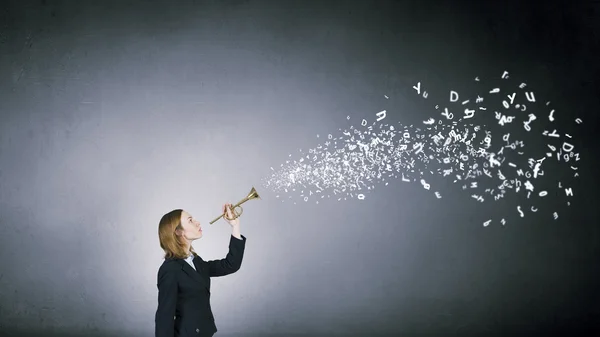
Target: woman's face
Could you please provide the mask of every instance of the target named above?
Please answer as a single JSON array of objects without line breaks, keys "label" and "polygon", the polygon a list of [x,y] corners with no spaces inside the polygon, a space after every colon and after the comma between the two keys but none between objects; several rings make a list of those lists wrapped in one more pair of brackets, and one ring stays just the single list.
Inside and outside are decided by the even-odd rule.
[{"label": "woman's face", "polygon": [[185,211],[183,211],[181,217],[181,223],[184,230],[183,235],[187,240],[192,241],[198,239],[202,237],[202,232],[200,224],[197,220],[192,217],[192,215]]}]

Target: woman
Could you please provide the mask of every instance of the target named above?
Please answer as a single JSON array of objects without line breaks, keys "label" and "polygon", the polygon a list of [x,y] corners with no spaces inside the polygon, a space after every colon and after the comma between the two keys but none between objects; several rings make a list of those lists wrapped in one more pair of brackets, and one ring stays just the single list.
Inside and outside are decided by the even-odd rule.
[{"label": "woman", "polygon": [[[159,269],[157,277],[158,297],[158,305],[155,317],[155,337],[164,337],[213,336],[217,330],[210,304],[210,277],[224,276],[236,272],[241,266],[245,247],[246,237],[240,234],[239,218],[234,220],[225,220],[232,226],[232,233],[229,244],[229,251],[225,259],[206,261],[196,254],[192,246],[192,242],[202,237],[202,230],[199,222],[184,210],[178,209],[165,214],[161,219],[159,225],[159,239],[161,248],[165,251],[165,260]],[[222,211],[227,213],[228,217],[232,218],[231,204],[225,204]]]}]

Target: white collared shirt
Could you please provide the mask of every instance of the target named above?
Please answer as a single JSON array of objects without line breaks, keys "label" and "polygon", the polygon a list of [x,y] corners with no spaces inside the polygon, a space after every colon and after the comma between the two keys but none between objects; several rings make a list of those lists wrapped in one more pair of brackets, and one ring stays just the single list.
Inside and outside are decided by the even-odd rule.
[{"label": "white collared shirt", "polygon": [[194,256],[195,255],[191,254],[186,258],[185,259],[185,260],[195,271],[196,269],[193,263]]}]

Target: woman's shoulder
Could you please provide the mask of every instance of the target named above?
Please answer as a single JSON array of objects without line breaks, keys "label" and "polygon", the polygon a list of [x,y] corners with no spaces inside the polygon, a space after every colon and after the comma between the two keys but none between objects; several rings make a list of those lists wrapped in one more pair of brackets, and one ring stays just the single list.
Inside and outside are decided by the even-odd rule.
[{"label": "woman's shoulder", "polygon": [[174,259],[170,258],[171,259],[165,259],[161,265],[159,269],[159,271],[168,271],[172,270],[181,269],[181,265],[182,264],[178,263],[178,259]]}]

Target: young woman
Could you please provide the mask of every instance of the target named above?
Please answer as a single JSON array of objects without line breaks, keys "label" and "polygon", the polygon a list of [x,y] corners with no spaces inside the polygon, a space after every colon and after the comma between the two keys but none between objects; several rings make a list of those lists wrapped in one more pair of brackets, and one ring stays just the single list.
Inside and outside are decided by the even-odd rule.
[{"label": "young woman", "polygon": [[[196,254],[192,246],[192,242],[202,237],[202,231],[200,223],[184,210],[178,209],[166,214],[161,218],[158,229],[160,245],[165,253],[165,260],[158,270],[157,280],[158,294],[158,305],[155,317],[155,337],[212,337],[217,330],[210,304],[210,278],[228,275],[233,273],[240,269],[245,247],[246,237],[240,234],[239,218],[231,221],[224,219],[232,226],[232,233],[229,244],[229,251],[225,259],[206,261]],[[225,204],[222,211],[227,213],[228,217],[232,218],[231,204]]]}]

